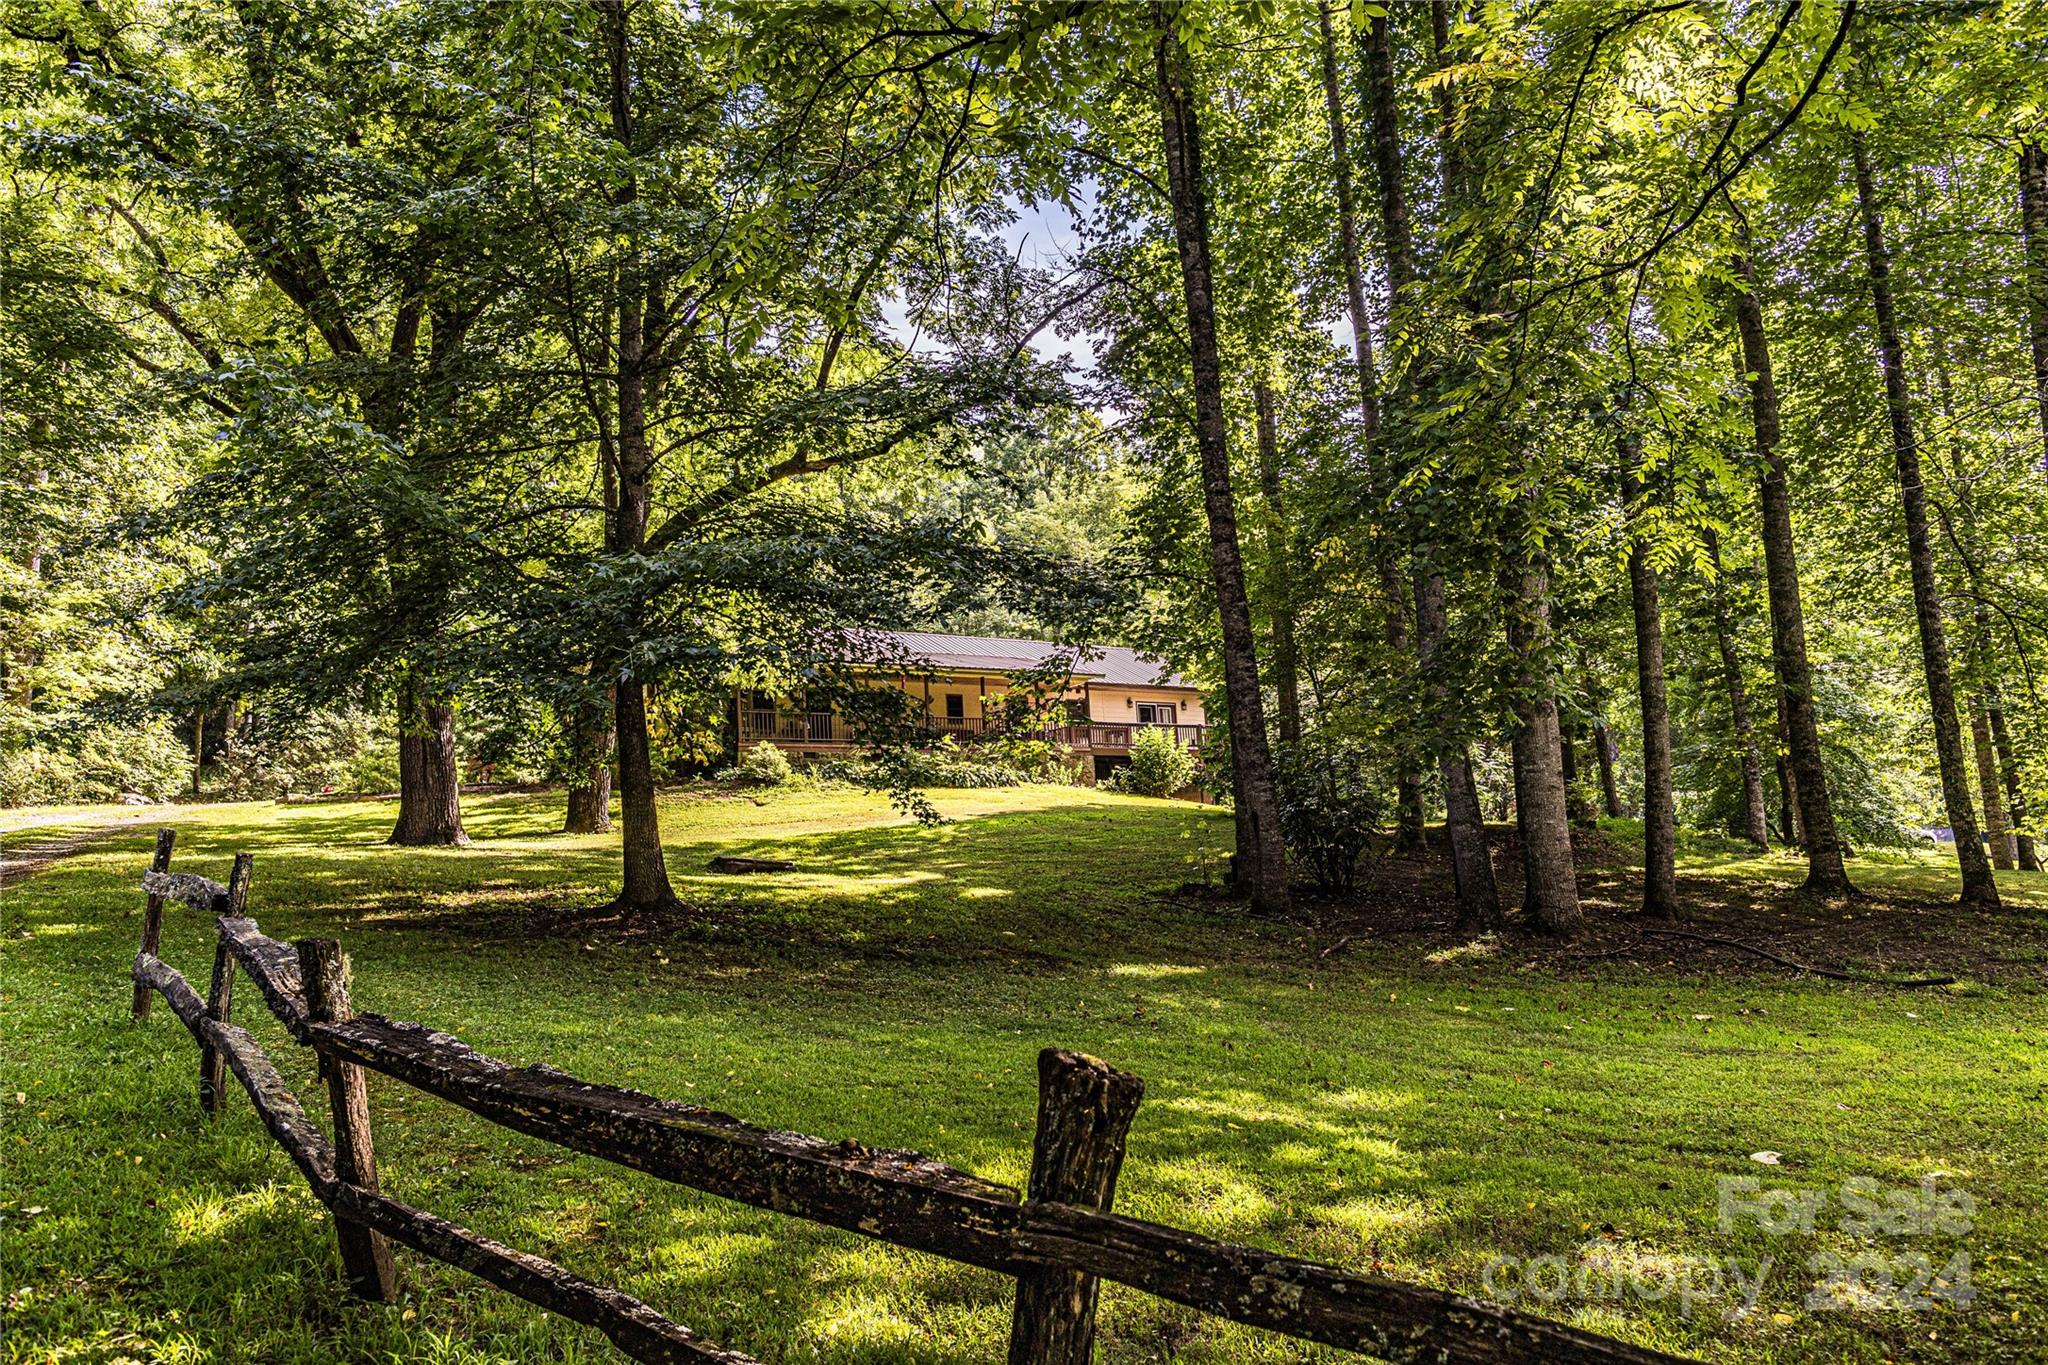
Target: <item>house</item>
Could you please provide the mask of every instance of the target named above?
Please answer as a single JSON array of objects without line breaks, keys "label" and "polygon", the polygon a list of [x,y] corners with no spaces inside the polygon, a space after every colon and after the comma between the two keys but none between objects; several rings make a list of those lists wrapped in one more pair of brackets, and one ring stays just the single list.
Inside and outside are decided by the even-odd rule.
[{"label": "house", "polygon": [[[864,662],[854,662],[854,673],[876,686],[906,691],[926,734],[964,739],[995,732],[1010,723],[1000,702],[1018,685],[1062,701],[1066,723],[1042,727],[1039,733],[1070,748],[1101,779],[1128,760],[1133,739],[1144,726],[1169,729],[1187,746],[1199,750],[1208,724],[1197,689],[1156,659],[1116,646],[1075,647],[1041,641],[912,632],[875,632],[862,634]],[[828,755],[854,749],[861,740],[845,717],[828,705],[810,706],[743,689],[735,700],[735,732],[740,752],[767,741],[795,754]]]}]

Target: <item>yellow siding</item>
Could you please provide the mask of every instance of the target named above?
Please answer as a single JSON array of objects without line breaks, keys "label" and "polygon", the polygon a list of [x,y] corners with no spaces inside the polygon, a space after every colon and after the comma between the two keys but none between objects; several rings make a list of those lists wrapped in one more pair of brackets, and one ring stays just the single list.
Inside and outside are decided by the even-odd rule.
[{"label": "yellow siding", "polygon": [[[1071,709],[1078,715],[1085,701],[1090,718],[1106,724],[1136,723],[1138,703],[1161,703],[1176,706],[1175,723],[1185,725],[1206,725],[1206,718],[1199,694],[1194,689],[1087,682],[1077,684],[1066,694]],[[997,700],[1009,690],[1008,678],[993,674],[953,674],[936,676],[929,680],[914,677],[889,680],[921,703],[928,694],[932,715],[945,717],[947,694],[962,696],[964,718],[974,720],[997,708]]]}]

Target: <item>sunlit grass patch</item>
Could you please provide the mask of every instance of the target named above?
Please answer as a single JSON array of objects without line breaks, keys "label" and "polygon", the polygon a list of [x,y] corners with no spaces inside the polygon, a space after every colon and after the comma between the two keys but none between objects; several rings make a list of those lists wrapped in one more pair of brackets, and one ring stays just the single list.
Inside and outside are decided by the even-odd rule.
[{"label": "sunlit grass patch", "polygon": [[[1118,1210],[1281,1250],[1480,1293],[1488,1260],[1624,1246],[1673,1261],[1759,1250],[1717,1230],[1715,1179],[1761,1172],[1749,1152],[1783,1152],[1771,1178],[1823,1187],[1860,1175],[1906,1186],[1936,1168],[1979,1200],[1980,1310],[1945,1315],[1919,1359],[2024,1359],[2040,1334],[2048,1175],[2037,1137],[2048,997],[2011,985],[1906,994],[1763,973],[1728,978],[1604,960],[1559,974],[1529,969],[1514,935],[1481,953],[1389,933],[1327,957],[1302,923],[1248,919],[1232,904],[1176,894],[1194,876],[1189,829],[1227,848],[1227,811],[1050,788],[936,794],[952,824],[926,831],[866,792],[676,793],[662,802],[671,869],[689,909],[672,920],[627,924],[594,913],[615,888],[617,836],[558,836],[559,798],[513,794],[465,800],[475,847],[422,854],[387,847],[389,803],[241,804],[180,811],[179,865],[221,877],[237,848],[258,853],[254,913],[273,936],[337,935],[354,957],[357,1005],[442,1026],[494,1053],[824,1136],[915,1148],[1017,1188],[1029,1177],[1039,1048],[1070,1046],[1140,1074],[1147,1083],[1116,1196]],[[0,1358],[228,1362],[596,1361],[614,1358],[595,1335],[402,1251],[407,1302],[392,1310],[341,1302],[333,1228],[244,1106],[209,1122],[195,1108],[196,1049],[166,1012],[131,1026],[125,1008],[151,830],[141,824],[7,892],[0,974],[0,1283],[23,1291]],[[684,1190],[488,1126],[453,1107],[373,1077],[372,1104],[388,1191],[613,1284],[764,1360],[967,1362],[1000,1358],[1008,1333],[1009,1281]],[[1572,1321],[1721,1362],[1910,1359],[1919,1317],[1879,1311],[1812,1313],[1787,1278],[1742,1322],[1638,1300],[1557,1304]],[[1106,1363],[1294,1361],[1331,1355],[1110,1287],[1101,1336]],[[1918,902],[1858,905],[1853,914],[1924,913],[1952,870],[1927,859],[1857,863],[1859,879]],[[1749,889],[1798,880],[1795,860],[1687,854],[1686,872]],[[309,1061],[248,996],[239,1007],[315,1117],[326,1119]],[[172,912],[163,955],[203,986],[212,953],[206,916]],[[723,878],[702,869],[719,852],[792,858],[797,874]],[[2040,897],[2039,879],[2012,878],[2009,902]]]}]

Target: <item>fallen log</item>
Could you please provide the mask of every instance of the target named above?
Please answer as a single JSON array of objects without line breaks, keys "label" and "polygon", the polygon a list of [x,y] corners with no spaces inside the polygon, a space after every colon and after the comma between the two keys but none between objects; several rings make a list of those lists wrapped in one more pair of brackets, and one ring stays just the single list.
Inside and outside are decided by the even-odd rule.
[{"label": "fallen log", "polygon": [[711,859],[707,866],[711,872],[726,874],[750,874],[795,871],[796,865],[793,861],[721,855]]}]

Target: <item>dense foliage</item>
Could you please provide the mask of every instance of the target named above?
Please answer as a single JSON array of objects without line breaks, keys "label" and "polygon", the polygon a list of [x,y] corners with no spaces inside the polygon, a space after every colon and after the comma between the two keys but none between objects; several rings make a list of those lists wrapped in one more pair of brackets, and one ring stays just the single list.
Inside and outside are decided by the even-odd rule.
[{"label": "dense foliage", "polygon": [[[1597,814],[1643,819],[1652,912],[1679,822],[1807,847],[1816,891],[1847,889],[1839,851],[1955,830],[1966,898],[1993,897],[1976,831],[2000,863],[2029,859],[2048,796],[2048,12],[2034,5],[1493,3],[763,4],[39,4],[8,0],[0,79],[10,130],[0,236],[5,521],[18,535],[0,573],[0,801],[397,786],[401,842],[459,842],[458,779],[491,775],[572,781],[605,810],[617,771],[630,904],[664,901],[652,784],[727,764],[732,689],[802,690],[845,703],[878,747],[848,773],[884,785],[1070,775],[1062,754],[903,755],[908,699],[878,699],[846,665],[850,629],[948,627],[1144,645],[1211,687],[1206,776],[1229,788],[1253,899],[1285,899],[1278,838],[1310,881],[1348,888],[1372,828],[1449,843],[1469,924],[1501,917],[1481,821],[1516,819],[1531,921],[1567,933],[1578,920],[1569,831]],[[1184,757],[1150,735],[1121,782],[1177,791]]]}]

